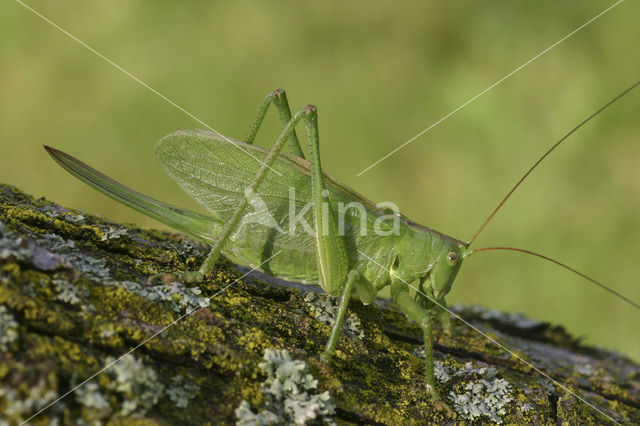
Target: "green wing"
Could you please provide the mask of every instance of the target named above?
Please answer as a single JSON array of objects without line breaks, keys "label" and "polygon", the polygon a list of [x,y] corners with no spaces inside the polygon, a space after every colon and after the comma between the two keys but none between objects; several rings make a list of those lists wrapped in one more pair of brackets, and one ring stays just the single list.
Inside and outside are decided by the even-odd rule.
[{"label": "green wing", "polygon": [[[139,193],[117,182],[64,152],[45,146],[48,153],[66,170],[79,179],[110,197],[183,233],[207,243],[213,243],[217,234],[242,200],[246,197],[245,190],[253,180],[268,152],[262,148],[236,141],[226,140],[213,132],[199,131],[180,131],[169,135],[159,141],[156,151],[160,163],[166,172],[189,194],[204,206],[212,215],[207,216],[167,204]],[[313,211],[311,207],[310,166],[308,161],[289,154],[281,154],[272,166],[276,172],[269,170],[256,195],[250,197],[250,206],[238,230],[225,246],[224,253],[239,263],[257,266],[279,251],[277,256],[261,268],[270,274],[310,282],[317,282],[316,247],[314,236],[305,229],[304,222],[313,230]],[[362,209],[345,208],[343,233],[351,267],[367,263],[359,254],[359,250],[383,265],[393,261],[393,248],[398,236],[379,237],[375,231],[376,220],[386,213],[361,196],[325,174],[328,207],[337,215],[341,205],[358,202]],[[290,218],[298,215],[300,219],[294,229],[290,228]]]},{"label": "green wing", "polygon": [[[277,275],[316,282],[317,278],[316,271],[315,239],[299,222],[293,233],[289,227],[292,214],[299,214],[311,203],[310,166],[308,161],[289,154],[281,154],[267,173],[258,191],[258,197],[251,201],[244,221],[225,247],[224,253],[251,265],[257,265],[278,251],[283,251],[271,263],[267,272]],[[250,185],[267,154],[268,150],[238,141],[225,140],[215,133],[204,131],[179,131],[162,138],[156,146],[157,159],[167,174],[173,178],[186,192],[206,208],[216,221],[224,222],[228,220],[237,206],[245,197],[245,188]],[[393,238],[376,236],[374,227],[376,219],[387,213],[377,208],[369,201],[325,174],[328,205],[335,214],[339,214],[339,207],[356,201],[363,206],[362,212],[352,208],[344,210],[344,234],[351,265],[359,260],[358,250],[376,257],[395,243]],[[313,210],[309,207],[301,217],[313,228]]]},{"label": "green wing", "polygon": [[66,170],[77,178],[108,196],[181,232],[207,243],[212,242],[220,226],[212,218],[184,209],[172,206],[139,193],[117,182],[77,159],[63,152],[48,146],[44,146],[45,150]]}]

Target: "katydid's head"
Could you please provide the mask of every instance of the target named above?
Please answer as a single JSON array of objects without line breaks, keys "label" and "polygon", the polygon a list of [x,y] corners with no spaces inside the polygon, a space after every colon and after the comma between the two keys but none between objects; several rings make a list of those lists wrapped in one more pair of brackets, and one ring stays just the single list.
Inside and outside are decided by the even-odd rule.
[{"label": "katydid's head", "polygon": [[442,299],[450,290],[463,260],[469,255],[467,248],[463,243],[455,241],[446,241],[442,247],[430,272],[430,279],[432,284],[433,294],[436,299]]}]

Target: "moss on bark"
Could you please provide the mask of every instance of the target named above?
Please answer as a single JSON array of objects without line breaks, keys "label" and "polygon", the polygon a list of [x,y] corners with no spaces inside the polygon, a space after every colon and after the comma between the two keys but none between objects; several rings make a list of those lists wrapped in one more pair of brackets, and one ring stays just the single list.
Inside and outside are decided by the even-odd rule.
[{"label": "moss on bark", "polygon": [[436,329],[437,373],[441,392],[457,410],[453,420],[434,410],[424,391],[420,329],[386,301],[365,306],[355,300],[350,307],[352,332],[342,336],[334,359],[326,366],[318,359],[330,331],[318,297],[306,297],[308,287],[280,286],[274,278],[248,276],[236,281],[243,273],[226,260],[219,261],[215,277],[200,284],[146,283],[149,274],[196,268],[206,254],[207,247],[181,236],[117,224],[29,196],[12,187],[0,184],[0,424],[14,424],[23,421],[134,347],[142,346],[30,420],[34,424],[48,424],[56,418],[61,424],[136,422],[140,424],[215,424],[236,422],[235,411],[244,399],[257,413],[268,401],[260,385],[267,377],[259,365],[267,348],[286,348],[294,359],[303,360],[317,381],[317,392],[329,391],[337,407],[333,420],[339,424],[361,423],[402,424],[489,422],[555,424],[602,423],[608,418],[578,399],[577,395],[618,422],[640,423],[640,368],[619,354],[582,346],[560,328],[514,315],[486,311],[479,308],[457,308],[464,319],[510,348],[558,382],[553,382],[456,319],[450,336]]}]

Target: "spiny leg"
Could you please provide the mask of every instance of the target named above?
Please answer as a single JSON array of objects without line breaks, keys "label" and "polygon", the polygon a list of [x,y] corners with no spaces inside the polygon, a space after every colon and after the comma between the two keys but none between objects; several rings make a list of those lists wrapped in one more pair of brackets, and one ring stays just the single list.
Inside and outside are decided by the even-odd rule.
[{"label": "spiny leg", "polygon": [[345,282],[349,271],[346,247],[343,236],[339,235],[339,229],[335,212],[330,208],[325,210],[325,203],[330,201],[326,197],[325,186],[319,151],[319,136],[317,120],[317,112],[315,106],[307,106],[305,113],[305,117],[308,139],[308,151],[310,156],[311,170],[311,187],[314,217],[314,227],[316,243],[317,264],[321,287],[332,296],[338,295]]},{"label": "spiny leg", "polygon": [[321,163],[317,114],[315,107],[309,106],[306,111],[305,117],[308,140],[308,150],[311,167],[311,184],[314,219],[314,227],[316,243],[316,258],[321,287],[331,296],[335,296],[342,291],[342,298],[335,324],[322,356],[323,361],[327,361],[335,350],[339,338],[354,284],[359,288],[360,275],[357,270],[349,271],[348,258],[345,242],[343,236],[339,234],[339,229],[335,213],[331,208],[325,209],[325,203],[330,202],[325,197],[325,183]]},{"label": "spiny leg", "polygon": [[393,280],[391,286],[391,293],[393,301],[407,316],[418,323],[423,330],[425,357],[425,379],[427,390],[437,409],[446,411],[449,415],[453,415],[453,410],[440,395],[436,388],[434,366],[433,331],[432,332],[433,312],[424,308],[415,300],[411,296],[406,283],[395,280]]},{"label": "spiny leg", "polygon": [[[258,109],[258,111],[250,126],[245,142],[249,144],[253,144],[256,136],[268,110],[269,106],[273,103],[278,109],[281,121],[284,127],[292,119],[291,112],[285,91],[282,89],[278,89],[268,94]],[[289,146],[291,153],[302,158],[305,158],[296,133],[294,128],[289,138],[290,144]]]},{"label": "spiny leg", "polygon": [[353,292],[357,293],[360,301],[366,304],[373,302],[376,296],[376,292],[373,285],[362,277],[358,271],[354,269],[349,272],[342,296],[336,320],[333,326],[331,334],[324,351],[321,357],[324,362],[328,361],[335,351],[344,322],[350,298]]},{"label": "spiny leg", "polygon": [[433,338],[433,330],[432,328],[433,320],[428,314],[422,322],[423,332],[423,343],[424,347],[426,364],[425,373],[425,379],[427,384],[428,390],[438,397],[436,399],[441,399],[435,387],[434,357]]},{"label": "spiny leg", "polygon": [[334,352],[337,345],[344,321],[350,297],[351,297],[353,286],[356,281],[360,279],[360,273],[356,270],[352,270],[348,273],[346,284],[345,284],[338,312],[331,333],[329,340],[328,340],[324,351],[321,356],[322,360],[326,362],[330,359]]}]

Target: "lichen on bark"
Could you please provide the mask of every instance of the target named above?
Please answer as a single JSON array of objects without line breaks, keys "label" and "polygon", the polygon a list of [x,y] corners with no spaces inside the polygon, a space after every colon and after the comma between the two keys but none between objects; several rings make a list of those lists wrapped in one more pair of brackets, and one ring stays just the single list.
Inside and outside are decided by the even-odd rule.
[{"label": "lichen on bark", "polygon": [[140,347],[32,419],[31,424],[102,424],[124,420],[147,424],[215,424],[236,422],[235,411],[244,401],[258,413],[267,402],[262,383],[268,378],[259,366],[267,349],[286,349],[293,359],[303,361],[317,383],[317,394],[328,391],[336,407],[332,421],[339,423],[406,424],[492,422],[517,423],[603,423],[608,418],[580,400],[577,395],[618,422],[640,423],[640,370],[637,364],[615,353],[582,346],[562,329],[515,315],[492,312],[477,308],[455,308],[464,319],[511,348],[558,383],[550,380],[457,320],[450,336],[436,328],[437,385],[457,411],[454,419],[436,411],[424,392],[421,330],[385,300],[366,306],[355,300],[348,310],[363,333],[342,336],[334,359],[326,366],[318,358],[331,329],[309,302],[307,286],[278,286],[275,279],[252,275],[240,278],[244,273],[224,259],[219,262],[214,276],[200,284],[146,283],[150,274],[197,268],[208,247],[178,235],[121,225],[31,197],[8,185],[0,186],[0,424],[15,424],[25,420],[133,348]]}]

